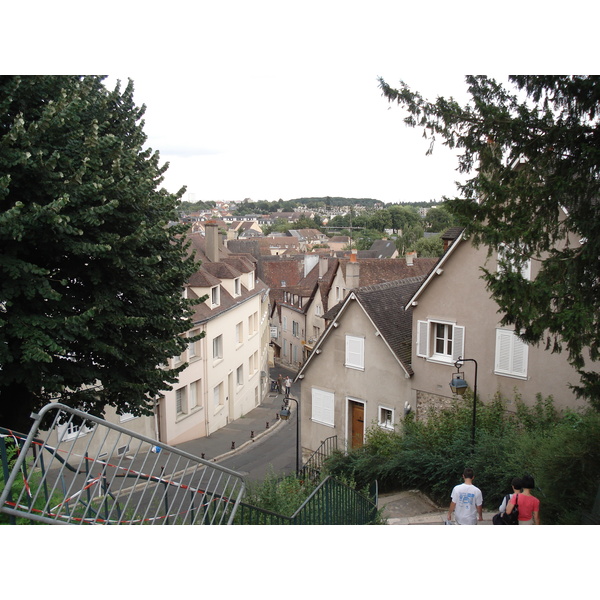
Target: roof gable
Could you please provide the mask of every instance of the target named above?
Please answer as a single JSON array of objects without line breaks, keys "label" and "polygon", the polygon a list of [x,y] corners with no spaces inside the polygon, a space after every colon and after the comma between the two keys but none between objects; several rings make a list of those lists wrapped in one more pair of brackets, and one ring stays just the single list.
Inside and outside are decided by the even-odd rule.
[{"label": "roof gable", "polygon": [[302,374],[309,366],[316,350],[326,343],[327,339],[337,328],[336,324],[344,319],[344,314],[350,304],[356,300],[391,352],[397,359],[407,376],[411,376],[413,372],[411,362],[412,322],[412,310],[402,310],[407,300],[411,297],[421,284],[425,277],[413,277],[355,289],[350,292],[346,298],[327,313],[332,317],[332,321],[318,341],[313,351],[301,368],[297,375]]}]

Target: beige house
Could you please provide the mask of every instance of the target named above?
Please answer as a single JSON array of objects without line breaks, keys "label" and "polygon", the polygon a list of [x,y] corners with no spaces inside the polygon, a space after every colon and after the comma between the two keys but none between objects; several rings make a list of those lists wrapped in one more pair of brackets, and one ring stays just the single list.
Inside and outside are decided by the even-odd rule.
[{"label": "beige house", "polygon": [[374,426],[392,430],[401,421],[409,407],[412,392],[411,379],[413,374],[410,359],[411,311],[391,311],[390,307],[404,305],[420,286],[423,278],[417,277],[358,288],[351,291],[341,303],[330,310],[326,316],[330,323],[316,344],[313,351],[295,377],[302,382],[300,403],[301,417],[301,443],[305,457],[315,451],[325,439],[336,435],[339,448],[351,449],[363,445],[367,428]]},{"label": "beige house", "polygon": [[337,259],[312,254],[303,256],[304,277],[293,286],[282,288],[279,294],[272,298],[272,305],[271,321],[276,335],[272,341],[278,348],[277,356],[281,363],[293,368],[298,368],[307,358],[324,329],[323,315],[326,310],[330,284],[338,265]]},{"label": "beige house", "polygon": [[[545,397],[552,394],[557,408],[585,406],[585,402],[577,399],[569,387],[569,383],[577,384],[579,379],[575,370],[568,364],[566,354],[552,354],[541,346],[527,345],[516,336],[511,328],[500,326],[501,316],[481,277],[481,268],[484,264],[489,270],[497,268],[498,255],[487,258],[487,247],[476,249],[464,239],[461,230],[454,230],[454,239],[427,278],[404,306],[413,316],[412,346],[413,390],[411,403],[416,409],[417,418],[424,416],[429,408],[437,408],[450,401],[452,394],[449,383],[456,372],[455,363],[460,356],[477,362],[477,390],[479,398],[485,402],[498,393],[512,400],[516,391],[529,406],[534,403],[538,393]],[[460,370],[472,390],[475,383],[475,363],[468,361]],[[533,260],[523,276],[534,278],[539,265]]]},{"label": "beige house", "polygon": [[206,236],[190,235],[194,251],[203,264],[190,279],[185,289],[187,298],[209,297],[196,307],[193,327],[188,334],[188,338],[203,332],[203,339],[190,344],[183,354],[172,359],[173,367],[188,361],[188,366],[180,373],[179,380],[159,401],[157,407],[158,432],[160,441],[173,445],[208,435],[242,416],[260,404],[268,390],[268,288],[256,276],[255,264],[248,255],[230,254],[220,241],[216,224],[206,223]]}]

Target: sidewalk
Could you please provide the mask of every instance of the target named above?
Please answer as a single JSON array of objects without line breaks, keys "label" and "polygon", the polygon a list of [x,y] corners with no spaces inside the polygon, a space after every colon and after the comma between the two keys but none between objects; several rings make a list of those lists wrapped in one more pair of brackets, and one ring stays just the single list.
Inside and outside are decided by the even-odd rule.
[{"label": "sidewalk", "polygon": [[[407,491],[380,495],[378,501],[378,508],[383,508],[383,515],[387,520],[387,525],[444,525],[447,517],[447,508],[436,506],[428,497],[416,490]],[[478,525],[492,525],[492,519],[495,513],[483,511],[483,521],[478,522]]]},{"label": "sidewalk", "polygon": [[[242,417],[207,436],[179,444],[175,447],[190,454],[213,462],[217,462],[245,448],[262,437],[274,431],[282,423],[278,418],[278,414],[282,407],[284,395],[269,391],[261,404]],[[275,379],[280,372],[284,377],[289,375],[292,380],[296,372],[282,367],[276,366],[270,370],[271,376]],[[299,398],[300,388],[299,384],[292,384],[291,397]]]}]

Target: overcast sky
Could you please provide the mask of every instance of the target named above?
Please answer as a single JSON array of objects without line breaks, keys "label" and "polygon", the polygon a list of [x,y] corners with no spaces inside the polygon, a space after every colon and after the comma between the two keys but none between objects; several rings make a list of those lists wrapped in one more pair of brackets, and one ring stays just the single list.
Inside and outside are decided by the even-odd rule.
[{"label": "overcast sky", "polygon": [[[31,3],[36,18],[27,21],[27,36],[20,26],[2,34],[17,72],[67,72],[109,74],[108,86],[117,79],[134,79],[136,103],[147,105],[145,130],[150,144],[170,166],[163,185],[172,192],[187,186],[186,200],[272,200],[322,196],[369,197],[387,202],[436,200],[455,192],[457,159],[440,143],[431,157],[425,155],[428,146],[420,131],[405,127],[401,110],[383,98],[376,79],[380,76],[393,86],[402,80],[432,99],[441,94],[466,99],[465,72],[486,73],[503,78],[510,70],[537,71],[556,65],[555,71],[569,71],[568,39],[564,32],[571,20],[577,20],[577,44],[583,49],[595,39],[595,19],[548,15],[541,2],[509,2],[491,15],[476,2],[419,4],[373,0],[366,2],[260,0],[205,2],[171,1],[165,5],[107,0],[86,16],[79,12],[80,2]],[[522,35],[528,21],[543,38],[555,39],[560,30],[560,42],[542,43],[534,34]],[[18,23],[23,15],[11,6],[12,18]],[[518,24],[513,15],[518,6]]]}]

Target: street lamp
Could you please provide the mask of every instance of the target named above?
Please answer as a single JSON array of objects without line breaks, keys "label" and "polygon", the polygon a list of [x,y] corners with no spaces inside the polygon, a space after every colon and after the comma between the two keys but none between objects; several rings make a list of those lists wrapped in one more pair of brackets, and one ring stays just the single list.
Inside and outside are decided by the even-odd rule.
[{"label": "street lamp", "polygon": [[279,413],[280,419],[285,420],[289,420],[291,413],[289,406],[289,400],[295,401],[297,408],[296,436],[296,473],[299,473],[301,469],[300,460],[299,446],[300,440],[300,417],[299,404],[297,400],[287,395],[284,399],[284,404],[281,409]]},{"label": "street lamp", "polygon": [[468,386],[462,375],[463,375],[460,371],[464,362],[473,362],[475,365],[475,375],[473,391],[474,391],[471,437],[471,442],[474,448],[475,441],[476,419],[477,387],[477,372],[478,366],[476,360],[459,357],[454,366],[458,372],[454,374],[450,386],[453,393],[463,396]]}]

